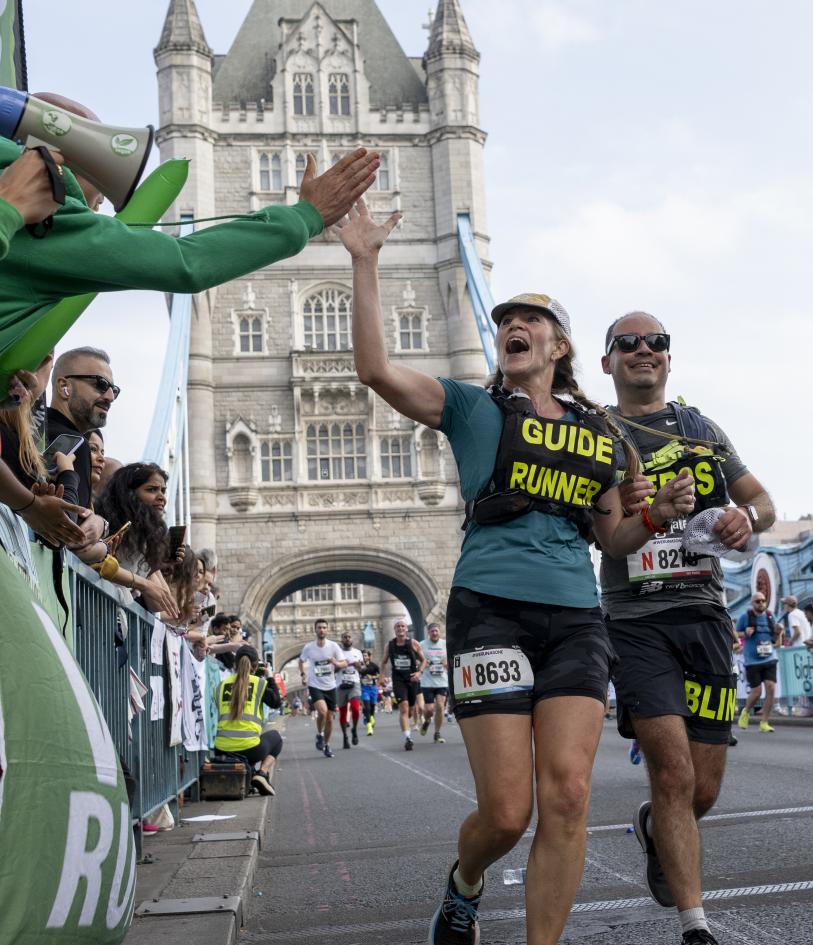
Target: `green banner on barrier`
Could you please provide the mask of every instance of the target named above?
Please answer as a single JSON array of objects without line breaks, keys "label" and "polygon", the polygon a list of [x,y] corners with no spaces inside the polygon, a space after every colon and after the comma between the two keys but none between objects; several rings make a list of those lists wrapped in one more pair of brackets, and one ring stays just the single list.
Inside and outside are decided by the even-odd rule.
[{"label": "green banner on barrier", "polygon": [[99,706],[63,637],[7,554],[0,548],[0,599],[3,603],[0,637],[3,658],[0,662],[0,849],[8,853],[0,858],[0,942],[19,945],[118,945],[124,938],[132,918],[135,890],[135,849],[126,792],[117,753]]},{"label": "green banner on barrier", "polygon": [[777,650],[779,661],[779,669],[781,684],[781,695],[783,699],[788,698],[813,697],[813,650],[803,646],[795,647],[782,647]]}]

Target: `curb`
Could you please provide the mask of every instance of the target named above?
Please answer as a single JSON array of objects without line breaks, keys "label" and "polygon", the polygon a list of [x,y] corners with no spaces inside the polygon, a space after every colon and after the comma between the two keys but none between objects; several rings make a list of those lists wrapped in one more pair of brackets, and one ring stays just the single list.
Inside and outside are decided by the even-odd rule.
[{"label": "curb", "polygon": [[[145,838],[144,847],[145,860],[138,868],[133,923],[124,941],[127,945],[235,945],[239,931],[249,916],[253,881],[260,850],[265,842],[271,796],[252,796],[242,801],[185,804],[181,822],[174,830]],[[184,818],[213,814],[229,816],[228,820],[185,823]]]}]

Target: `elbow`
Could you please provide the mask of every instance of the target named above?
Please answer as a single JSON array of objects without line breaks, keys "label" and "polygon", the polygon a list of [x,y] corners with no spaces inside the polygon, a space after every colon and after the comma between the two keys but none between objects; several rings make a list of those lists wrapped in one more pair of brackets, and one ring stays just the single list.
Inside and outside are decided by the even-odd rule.
[{"label": "elbow", "polygon": [[356,373],[361,384],[376,391],[382,386],[386,371],[386,362],[384,366],[363,364],[357,361],[355,363]]}]

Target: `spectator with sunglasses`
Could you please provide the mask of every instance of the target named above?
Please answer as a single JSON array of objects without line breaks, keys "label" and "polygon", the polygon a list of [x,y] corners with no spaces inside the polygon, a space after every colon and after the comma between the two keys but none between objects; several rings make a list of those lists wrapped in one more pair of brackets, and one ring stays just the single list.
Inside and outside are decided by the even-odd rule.
[{"label": "spectator with sunglasses", "polygon": [[602,603],[611,640],[619,659],[614,676],[618,705],[618,728],[626,738],[636,738],[646,758],[653,800],[644,802],[635,815],[634,830],[646,856],[646,881],[651,894],[662,907],[677,906],[685,945],[715,945],[701,903],[700,840],[697,822],[714,804],[720,789],[731,732],[736,685],[731,656],[731,621],[725,608],[720,558],[686,554],[681,547],[684,519],[665,520],[649,503],[657,488],[688,466],[696,482],[694,514],[709,508],[725,509],[714,527],[715,537],[729,549],[744,549],[753,531],[769,529],[775,518],[773,504],[760,482],[750,473],[719,426],[682,402],[667,402],[665,390],[671,364],[670,337],[659,320],[644,312],[632,312],[614,321],[607,332],[602,368],[614,381],[618,405],[612,408],[639,454],[642,471],[620,484],[619,493],[625,514],[633,516],[648,508],[655,527],[648,543],[635,553],[615,558],[603,552],[601,570]]},{"label": "spectator with sunglasses", "polygon": [[[47,437],[49,442],[61,434],[86,436],[92,430],[100,429],[106,425],[108,412],[120,390],[113,382],[109,356],[101,349],[83,347],[64,352],[57,358],[52,375],[52,387],[51,402],[47,412]],[[79,478],[77,503],[84,508],[91,508],[93,488],[90,447],[85,439],[74,454],[74,469]],[[108,521],[94,513],[80,523],[86,539],[82,547],[91,546],[108,535],[109,529]]]}]

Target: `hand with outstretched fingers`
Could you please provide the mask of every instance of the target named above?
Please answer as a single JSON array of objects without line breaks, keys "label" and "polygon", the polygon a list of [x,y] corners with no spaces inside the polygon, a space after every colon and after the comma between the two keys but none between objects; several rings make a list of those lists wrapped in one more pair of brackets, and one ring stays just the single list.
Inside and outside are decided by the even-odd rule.
[{"label": "hand with outstretched fingers", "polygon": [[331,226],[341,219],[372,184],[380,162],[380,154],[361,148],[344,157],[320,176],[316,176],[316,163],[313,155],[308,154],[304,173],[300,189],[300,198],[312,204],[322,216],[326,228]]},{"label": "hand with outstretched fingers", "polygon": [[[26,224],[36,224],[55,213],[60,205],[54,199],[49,175],[42,157],[38,152],[32,150],[25,152],[4,170],[0,179],[0,197],[16,208]],[[60,152],[51,150],[50,155],[59,170],[64,163],[64,157]]]},{"label": "hand with outstretched fingers", "polygon": [[57,546],[66,545],[75,545],[84,540],[84,534],[80,526],[67,517],[69,513],[80,515],[88,510],[66,502],[56,495],[43,494],[35,496],[33,504],[25,510],[18,513],[34,532],[46,540],[49,544]]},{"label": "hand with outstretched fingers", "polygon": [[392,213],[384,223],[378,224],[374,221],[363,199],[359,199],[344,217],[336,223],[334,229],[353,259],[359,259],[377,255],[391,233],[403,215],[397,211]]},{"label": "hand with outstretched fingers", "polygon": [[652,497],[656,491],[651,481],[639,472],[635,477],[626,478],[618,485],[619,496],[625,515],[632,515],[640,513],[647,504],[646,499]]},{"label": "hand with outstretched fingers", "polygon": [[694,486],[694,479],[690,472],[684,469],[680,474],[664,484],[656,494],[651,506],[651,513],[658,522],[665,522],[677,518],[682,518],[689,514],[693,511],[695,503]]},{"label": "hand with outstretched fingers", "polygon": [[740,508],[732,506],[726,509],[715,524],[712,530],[718,539],[729,548],[737,550],[743,549],[750,539],[753,529],[751,522],[746,512]]}]

